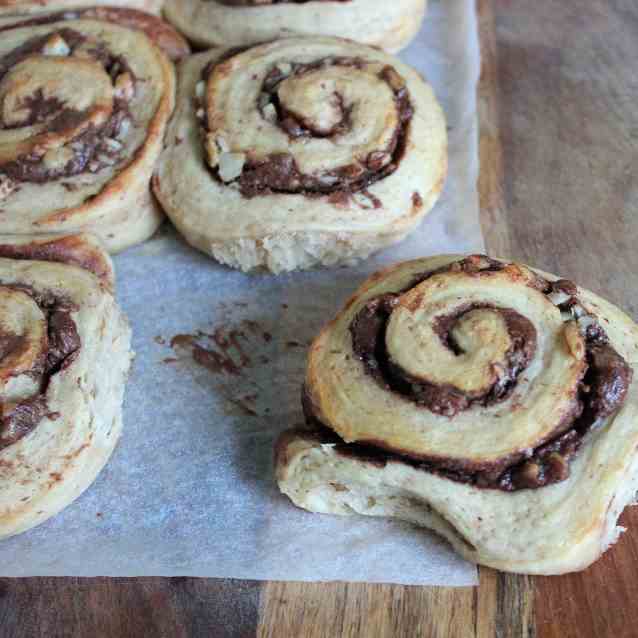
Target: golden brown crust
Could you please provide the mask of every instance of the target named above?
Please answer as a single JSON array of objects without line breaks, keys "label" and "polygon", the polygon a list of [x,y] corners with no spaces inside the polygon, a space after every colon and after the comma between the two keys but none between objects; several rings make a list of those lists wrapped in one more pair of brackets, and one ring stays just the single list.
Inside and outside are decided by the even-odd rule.
[{"label": "golden brown crust", "polygon": [[37,221],[34,225],[39,226],[46,226],[53,223],[70,221],[75,217],[81,217],[93,209],[114,199],[125,192],[132,176],[146,160],[148,150],[161,143],[164,133],[166,123],[173,109],[175,100],[174,91],[174,71],[169,61],[163,56],[158,56],[158,61],[162,69],[163,81],[170,89],[164,92],[155,114],[148,125],[147,132],[144,142],[137,150],[134,156],[125,168],[113,179],[107,185],[99,194],[76,207],[56,211]]},{"label": "golden brown crust", "polygon": [[[174,69],[169,59],[151,40],[138,30],[119,26],[116,15],[137,16],[139,12],[114,9],[87,9],[0,19],[1,53],[10,68],[2,80],[13,102],[5,102],[5,109],[15,121],[15,131],[0,133],[9,143],[3,146],[6,156],[0,168],[0,232],[19,235],[28,234],[89,232],[98,236],[109,252],[115,252],[148,238],[160,224],[163,216],[150,191],[149,182],[153,166],[162,146],[164,131],[174,105]],[[34,127],[20,114],[27,111],[14,105],[27,98],[40,109],[29,116],[38,118]],[[141,17],[150,25],[162,23],[153,16]],[[26,143],[35,149],[31,156],[21,149]],[[18,143],[11,144],[12,135],[18,137]],[[60,127],[68,119],[73,126]]]},{"label": "golden brown crust", "polygon": [[113,266],[110,258],[95,237],[85,233],[79,233],[71,235],[61,236],[49,235],[28,237],[0,235],[0,258],[23,260],[33,260],[63,263],[74,265],[89,271],[96,275],[105,289],[113,292],[115,281]]},{"label": "golden brown crust", "polygon": [[323,35],[343,37],[381,48],[394,53],[408,45],[418,31],[426,11],[426,0],[395,0],[391,3],[380,0],[361,0],[305,2],[231,2],[216,0],[167,0],[163,8],[165,17],[184,33],[199,48],[209,48],[219,46],[244,46],[287,37],[299,37]]},{"label": "golden brown crust", "polygon": [[102,20],[143,32],[173,61],[177,61],[186,56],[190,53],[190,47],[186,39],[174,28],[169,24],[156,16],[134,9],[119,7],[96,7],[77,11],[81,17]]},{"label": "golden brown crust", "polygon": [[[104,271],[105,265],[100,263],[97,244],[87,238],[77,237],[35,242],[30,238],[0,239],[4,251],[16,253],[0,260],[2,318],[0,364],[13,366],[13,373],[0,386],[0,539],[19,533],[41,523],[67,506],[88,488],[111,455],[121,432],[123,391],[131,360],[130,329],[111,292],[86,266]],[[52,256],[54,261],[41,261],[40,256]]]},{"label": "golden brown crust", "polygon": [[[468,560],[506,571],[535,574],[559,574],[586,568],[619,537],[617,520],[624,507],[634,500],[638,482],[638,388],[635,374],[638,327],[628,316],[596,295],[554,275],[488,258],[445,255],[395,265],[370,277],[316,339],[310,351],[303,410],[313,431],[296,428],[282,434],[274,449],[278,486],[295,504],[310,511],[343,515],[358,514],[399,519],[440,532]],[[386,366],[383,351],[412,366],[427,379],[433,368],[427,366],[442,343],[455,354],[444,368],[447,383],[467,384],[477,372],[468,365],[466,374],[451,376],[455,366],[503,339],[503,327],[492,338],[487,322],[464,334],[463,316],[477,311],[482,323],[490,316],[494,327],[512,308],[535,325],[534,356],[524,361],[512,394],[460,408],[454,415],[441,418],[424,406],[430,399],[422,394],[422,405],[414,405],[414,387],[385,384],[371,372],[363,373],[365,361],[377,361],[384,372],[397,370]],[[569,429],[548,443],[525,449],[525,457],[497,472],[471,472],[490,450],[501,450],[503,438],[512,430],[517,437],[546,417],[547,410],[537,408],[547,397],[564,399],[575,380],[583,412],[571,413]],[[470,459],[474,467],[459,468],[429,460],[422,453],[426,443],[446,447],[447,457]],[[403,293],[417,288],[425,303],[408,304],[414,323],[393,315]],[[352,327],[355,316],[365,322],[379,310],[383,328],[364,333]],[[507,327],[511,339],[520,345],[531,338],[522,336],[520,321]],[[450,306],[468,297],[476,304],[450,316]],[[401,321],[400,328],[405,338],[388,337],[389,321]],[[419,348],[396,350],[412,340],[411,346],[421,342],[428,359],[419,358]],[[548,375],[554,357],[572,364]],[[586,356],[586,376],[571,376]],[[493,274],[505,271],[510,275],[505,282]],[[494,429],[503,426],[504,436],[494,436]],[[445,438],[460,432],[448,447]],[[453,321],[440,325],[437,320],[453,317]],[[469,277],[445,277],[451,272]],[[336,427],[353,425],[347,432]],[[464,290],[454,286],[463,279]],[[425,301],[433,310],[427,315]],[[402,456],[385,451],[403,451]]]},{"label": "golden brown crust", "polygon": [[[498,479],[502,489],[512,489],[526,478],[519,470],[540,470],[544,480],[557,480],[578,441],[594,422],[609,415],[606,392],[618,410],[632,377],[631,367],[609,342],[593,311],[580,303],[577,293],[567,294],[560,287],[571,283],[545,279],[524,266],[473,255],[460,261],[444,257],[406,263],[372,276],[320,334],[310,348],[306,382],[306,412],[320,423],[333,429],[342,439],[433,464],[450,471],[478,475],[481,483]],[[551,467],[534,455],[559,451],[561,459],[553,458]],[[450,318],[445,334],[438,332],[439,321]],[[528,458],[531,464],[519,469],[516,465]],[[558,438],[565,434],[570,436],[558,445]],[[607,361],[602,367],[593,358]]]},{"label": "golden brown crust", "polygon": [[171,60],[176,61],[190,54],[190,47],[186,39],[172,26],[157,16],[133,8],[102,6],[81,8],[61,12],[38,12],[34,14],[16,15],[11,21],[11,28],[16,25],[33,26],[56,20],[86,19],[101,20],[145,33]]},{"label": "golden brown crust", "polygon": [[22,14],[66,10],[73,10],[82,7],[104,6],[129,8],[143,11],[150,14],[159,16],[161,12],[164,0],[0,0],[0,15],[14,15],[18,13]]},{"label": "golden brown crust", "polygon": [[192,56],[181,63],[177,107],[153,181],[153,189],[173,223],[192,245],[228,265],[247,270],[264,267],[274,272],[352,262],[403,239],[428,213],[440,195],[446,172],[447,142],[444,117],[430,86],[411,68],[383,52],[338,38],[289,38],[242,50],[215,50]]}]

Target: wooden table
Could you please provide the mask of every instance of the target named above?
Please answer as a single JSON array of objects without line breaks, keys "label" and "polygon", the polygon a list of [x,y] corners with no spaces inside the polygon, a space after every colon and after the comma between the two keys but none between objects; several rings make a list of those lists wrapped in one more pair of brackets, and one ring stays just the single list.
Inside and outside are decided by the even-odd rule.
[{"label": "wooden table", "polygon": [[[638,319],[638,111],[638,3],[634,0],[478,0],[483,61],[480,89],[481,151],[480,195],[484,229],[489,250],[495,255],[516,258],[575,280],[612,300]],[[447,637],[638,637],[638,509],[626,511],[621,520],[629,529],[614,548],[586,572],[559,577],[535,578],[501,574],[481,568],[479,588],[427,588],[384,585],[264,583],[206,579],[0,579],[0,637],[112,636],[187,637],[199,636],[364,637]]]}]

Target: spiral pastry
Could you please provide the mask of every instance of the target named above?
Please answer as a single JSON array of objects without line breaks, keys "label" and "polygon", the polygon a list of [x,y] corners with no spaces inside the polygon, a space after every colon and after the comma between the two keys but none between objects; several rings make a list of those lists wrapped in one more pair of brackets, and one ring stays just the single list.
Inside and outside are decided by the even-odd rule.
[{"label": "spiral pastry", "polygon": [[121,410],[124,386],[131,359],[129,326],[113,298],[113,276],[110,260],[98,243],[88,235],[48,236],[34,238],[0,236],[0,538],[11,536],[37,525],[66,507],[91,484],[112,453],[122,428]]},{"label": "spiral pastry", "polygon": [[426,9],[426,0],[397,0],[393,3],[376,0],[167,0],[163,15],[193,42],[202,47],[208,48],[218,46],[248,46],[280,38],[314,35],[322,35],[342,37],[396,52],[407,46],[419,31]]},{"label": "spiral pastry", "polygon": [[114,252],[146,239],[156,230],[162,218],[149,190],[150,175],[161,148],[165,126],[173,108],[174,74],[171,63],[142,31],[125,28],[98,18],[93,9],[92,18],[63,15],[40,16],[29,19],[0,20],[0,232],[21,235],[89,231],[98,236],[109,251]]},{"label": "spiral pastry", "polygon": [[86,1],[80,0],[0,0],[0,16],[19,13],[26,13],[46,11],[52,11],[60,9],[75,9],[79,7],[96,6],[107,6],[112,8],[119,7],[126,9],[140,10],[151,14],[160,15],[165,0],[90,0]]},{"label": "spiral pastry", "polygon": [[224,263],[246,270],[263,266],[274,272],[354,261],[405,237],[431,208],[442,190],[447,164],[447,145],[444,117],[431,89],[413,69],[380,51],[334,38],[286,39],[241,51],[213,51],[191,57],[181,64],[177,108],[154,179],[154,191],[174,224],[191,244]]},{"label": "spiral pastry", "polygon": [[398,517],[440,532],[468,559],[507,571],[554,574],[585,568],[617,538],[616,520],[638,488],[638,392],[632,377],[638,349],[638,326],[614,306],[570,282],[520,265],[479,256],[441,256],[407,262],[373,275],[315,340],[310,350],[303,402],[308,428],[285,432],[277,446],[278,485],[296,504],[312,511]]},{"label": "spiral pastry", "polygon": [[53,7],[44,10],[39,2],[36,8],[29,10],[9,10],[3,11],[2,4],[0,0],[0,32],[5,28],[12,28],[34,26],[72,20],[85,19],[106,21],[114,24],[143,32],[172,60],[179,60],[190,53],[190,48],[185,38],[170,25],[159,18],[146,12],[131,8],[112,6],[97,6],[79,7],[74,2],[72,10],[52,12]]}]

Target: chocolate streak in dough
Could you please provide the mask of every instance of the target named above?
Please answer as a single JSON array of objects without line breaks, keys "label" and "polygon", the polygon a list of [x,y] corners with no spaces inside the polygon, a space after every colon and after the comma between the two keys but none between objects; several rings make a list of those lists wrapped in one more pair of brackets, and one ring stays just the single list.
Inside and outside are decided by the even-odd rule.
[{"label": "chocolate streak in dough", "polygon": [[[32,431],[48,413],[46,393],[51,377],[68,366],[81,346],[81,342],[75,323],[70,314],[73,308],[67,301],[50,293],[37,293],[28,287],[17,285],[4,286],[28,294],[42,311],[47,322],[47,338],[42,345],[43,354],[36,362],[32,371],[35,374],[42,374],[42,379],[38,393],[13,405],[0,400],[0,450],[13,444]],[[13,352],[24,346],[24,337],[0,331],[0,362]]]},{"label": "chocolate streak in dough", "polygon": [[[623,403],[634,372],[623,358],[610,344],[607,335],[598,323],[587,328],[585,339],[588,368],[578,387],[578,399],[573,408],[557,426],[550,440],[541,441],[531,453],[521,453],[507,457],[492,466],[463,467],[437,459],[418,458],[397,450],[385,450],[383,441],[347,444],[337,438],[340,443],[336,449],[341,453],[364,457],[382,463],[395,459],[460,482],[471,483],[477,487],[511,491],[536,488],[568,479],[570,459],[576,454],[584,436],[602,420],[618,411]],[[506,356],[509,365],[495,387],[483,396],[467,396],[456,388],[417,383],[390,361],[385,348],[385,328],[400,293],[404,292],[435,274],[456,270],[478,275],[502,269],[505,265],[481,256],[483,268],[472,257],[432,272],[417,276],[410,285],[398,293],[388,293],[372,299],[360,310],[350,325],[354,353],[361,361],[365,371],[375,379],[384,390],[398,393],[426,409],[452,417],[459,411],[468,409],[474,404],[490,405],[503,400],[508,396],[518,376],[527,366],[536,346],[536,334],[532,323],[511,309],[493,308],[504,316],[513,344]],[[576,285],[566,280],[550,282],[539,276],[529,284],[549,294],[561,291],[570,296],[559,308],[563,311],[578,303]],[[454,351],[454,345],[449,340],[449,331],[454,321],[465,312],[476,307],[491,307],[473,305],[454,316],[444,317],[435,330],[445,345]],[[319,420],[305,389],[302,401],[307,423],[324,434],[329,427]]]},{"label": "chocolate streak in dough", "polygon": [[[264,161],[253,163],[247,161],[237,181],[241,194],[247,198],[270,193],[298,193],[310,197],[329,194],[337,205],[339,198],[348,200],[351,194],[360,191],[370,199],[372,209],[381,207],[381,202],[366,190],[368,186],[394,172],[405,153],[405,142],[413,112],[408,92],[401,77],[392,67],[385,66],[379,74],[379,78],[386,82],[394,93],[394,100],[398,115],[398,124],[388,148],[376,150],[368,155],[365,168],[358,164],[348,165],[320,176],[303,174],[297,166],[294,156],[288,153],[273,154]],[[328,134],[313,130],[307,121],[282,107],[276,93],[279,83],[289,77],[298,76],[323,68],[327,62],[323,59],[307,64],[292,64],[293,71],[287,76],[274,67],[264,80],[261,95],[270,95],[270,103],[274,105],[277,113],[277,125],[292,138],[305,137],[336,137],[347,130],[351,125],[348,108],[344,106],[341,95],[335,94],[341,105],[342,119]],[[330,66],[360,69],[365,68],[365,61],[357,58],[336,58],[330,60]],[[202,79],[205,83],[216,66],[247,49],[239,48],[229,52],[213,64],[206,65],[202,71]],[[391,162],[384,164],[380,159],[391,155]],[[203,135],[209,132],[207,123],[203,122]],[[214,175],[220,179],[215,170]]]},{"label": "chocolate streak in dough", "polygon": [[[105,139],[117,137],[123,120],[132,118],[125,100],[115,97],[113,101],[113,110],[107,122],[100,128],[90,126],[72,141],[73,147],[67,144],[66,148],[73,148],[73,156],[65,165],[52,169],[47,167],[41,155],[33,153],[1,165],[0,170],[16,182],[44,183],[62,177],[70,177],[87,171],[98,172],[104,165],[98,158],[106,156],[111,164],[119,158],[119,154],[103,143]],[[65,108],[64,103],[55,97],[45,98],[41,88],[26,100],[25,106],[29,109],[29,116],[18,125],[11,127],[6,126],[0,117],[0,130],[33,125],[51,118],[48,127],[51,132],[58,132],[78,125],[85,119],[85,113],[71,108]],[[72,50],[86,41],[85,36],[73,29],[64,28],[30,39],[0,59],[0,81],[13,66],[35,53],[40,53],[46,42],[54,35],[59,35]],[[93,51],[96,60],[100,62],[115,82],[115,75],[128,73],[134,86],[136,79],[125,59],[120,56],[112,56],[105,47],[97,45]]]}]

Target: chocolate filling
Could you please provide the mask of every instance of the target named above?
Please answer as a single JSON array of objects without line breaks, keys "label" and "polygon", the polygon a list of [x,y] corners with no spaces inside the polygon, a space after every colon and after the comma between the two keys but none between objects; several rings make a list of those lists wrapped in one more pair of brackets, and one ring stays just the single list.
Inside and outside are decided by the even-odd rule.
[{"label": "chocolate filling", "polygon": [[[339,439],[338,452],[381,463],[394,459],[459,482],[468,483],[477,487],[510,491],[540,487],[565,480],[569,476],[571,460],[578,450],[585,435],[619,410],[624,402],[634,371],[611,344],[604,330],[597,321],[590,321],[584,332],[586,348],[587,369],[577,389],[577,396],[572,409],[557,426],[549,440],[540,441],[534,449],[519,452],[490,465],[481,466],[452,459],[418,458],[406,451],[384,449],[384,441],[347,444]],[[387,293],[371,299],[357,314],[350,325],[354,353],[360,360],[366,373],[373,377],[384,390],[398,393],[426,409],[451,417],[475,404],[490,405],[506,398],[533,355],[536,342],[535,329],[529,321],[513,310],[494,308],[504,317],[512,344],[506,356],[505,370],[489,393],[478,396],[463,394],[459,389],[416,383],[391,362],[385,347],[385,332],[390,315],[398,303],[399,295],[438,273],[459,271],[478,276],[486,276],[505,267],[503,263],[481,256],[473,256],[431,272],[417,275],[407,287],[397,293]],[[549,281],[536,275],[527,284],[549,295],[561,293],[567,298],[557,306],[563,312],[580,308],[576,286],[567,280]],[[443,344],[458,355],[459,349],[450,337],[451,326],[463,314],[473,308],[487,306],[469,305],[459,313],[440,319],[435,329]],[[321,422],[305,390],[302,401],[307,423],[323,431],[329,426]]]},{"label": "chocolate filling", "polygon": [[526,368],[534,353],[536,345],[536,335],[533,325],[527,319],[511,309],[495,308],[485,304],[469,304],[453,315],[440,317],[434,329],[444,345],[458,355],[462,352],[451,336],[451,329],[456,321],[469,311],[481,308],[491,308],[502,315],[506,323],[512,344],[506,355],[506,365],[501,367],[496,383],[486,393],[470,395],[450,385],[437,385],[413,378],[392,361],[387,352],[385,344],[385,333],[390,316],[398,300],[398,295],[389,293],[373,299],[364,306],[351,323],[350,328],[354,352],[362,362],[367,373],[374,377],[384,388],[398,393],[429,409],[435,413],[451,417],[477,403],[486,406],[503,400],[511,393],[518,375]]},{"label": "chocolate filling", "polygon": [[[0,165],[0,173],[4,173],[15,182],[43,183],[63,177],[70,177],[89,171],[94,173],[121,160],[120,147],[112,141],[118,137],[124,120],[133,121],[126,99],[115,97],[111,115],[105,124],[99,127],[90,126],[63,148],[72,150],[72,155],[66,163],[53,167],[46,165],[42,154],[34,152]],[[22,106],[28,109],[28,117],[18,125],[8,126],[0,119],[0,130],[28,126],[49,120],[48,131],[59,132],[79,125],[85,118],[85,113],[66,106],[64,102],[54,97],[45,97],[41,88],[27,98]],[[72,52],[87,41],[85,36],[71,28],[62,28],[47,34],[30,39],[4,56],[0,62],[0,80],[14,66],[34,53],[40,53],[48,40],[55,34],[63,38]],[[114,82],[119,75],[128,73],[134,86],[137,80],[124,57],[111,54],[103,43],[97,43],[90,53],[104,68]]]},{"label": "chocolate filling", "polygon": [[[0,450],[11,445],[36,428],[42,419],[49,413],[46,394],[51,379],[55,374],[64,369],[74,360],[81,346],[81,341],[75,324],[70,313],[75,309],[69,301],[50,292],[37,292],[27,286],[2,284],[7,287],[22,291],[31,296],[43,312],[47,322],[47,342],[45,346],[45,355],[34,366],[33,373],[43,375],[37,395],[8,405],[0,399]],[[0,337],[0,358],[7,356],[24,341],[21,337],[3,333]]]},{"label": "chocolate filling", "polygon": [[[333,197],[341,195],[347,201],[352,193],[364,191],[372,184],[394,173],[405,153],[406,141],[413,112],[408,92],[402,77],[392,68],[386,65],[379,74],[379,78],[388,84],[393,93],[395,106],[398,116],[398,125],[387,147],[371,152],[364,160],[321,174],[304,174],[299,168],[293,155],[289,153],[273,154],[259,161],[253,161],[248,157],[236,182],[243,196],[250,197],[272,193],[302,194],[309,197],[327,195]],[[276,124],[292,139],[303,137],[333,138],[345,134],[352,126],[351,118],[352,106],[345,104],[343,96],[335,92],[331,98],[341,114],[339,121],[330,130],[317,130],[309,119],[286,108],[280,103],[277,91],[281,81],[292,76],[300,76],[316,70],[330,66],[364,69],[366,64],[364,59],[341,57],[319,60],[306,64],[290,63],[291,73],[285,73],[275,65],[264,79],[260,94],[260,102],[257,106],[263,116],[265,107],[271,104],[276,114]],[[201,78],[205,83],[215,67],[234,56],[225,56],[222,60],[206,65],[202,71]],[[382,202],[372,196],[370,208],[379,208]],[[205,120],[202,127],[204,135],[209,134],[208,124]],[[221,181],[218,172],[213,170],[215,177]]]},{"label": "chocolate filling", "polygon": [[5,334],[0,331],[0,361],[22,349],[24,345],[24,338],[20,336],[12,334]]}]

